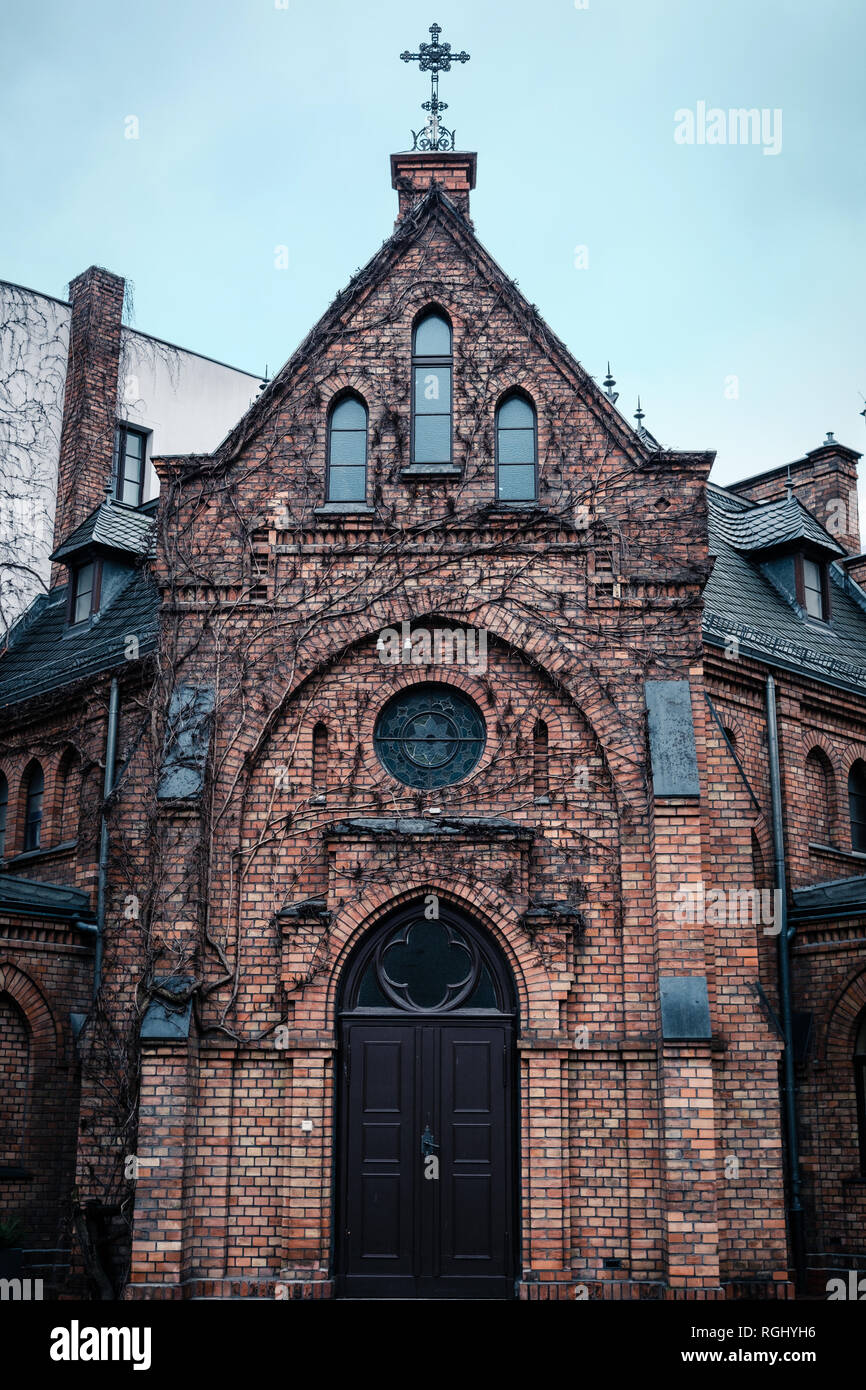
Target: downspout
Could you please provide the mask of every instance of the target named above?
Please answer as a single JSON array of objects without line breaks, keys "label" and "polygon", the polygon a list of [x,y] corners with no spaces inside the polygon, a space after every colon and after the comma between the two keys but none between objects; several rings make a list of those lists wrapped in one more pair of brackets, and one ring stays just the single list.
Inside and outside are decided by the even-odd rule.
[{"label": "downspout", "polygon": [[789,1171],[789,1194],[788,1211],[796,1289],[798,1293],[804,1292],[805,1270],[804,1216],[801,1200],[801,1187],[795,1078],[789,944],[793,930],[789,933],[779,750],[775,685],[772,675],[766,679],[766,709],[770,774],[774,857],[774,878],[779,916],[778,951],[778,981],[782,1031],[784,1039],[783,1070],[784,1074],[783,1095]]},{"label": "downspout", "polygon": [[[93,998],[97,996],[101,983],[104,943],[109,853],[109,834],[106,814],[104,808],[101,816],[98,875],[96,939],[94,961]],[[119,698],[119,684],[116,675],[112,680],[110,690],[104,773],[103,802],[108,798],[114,786]]]}]

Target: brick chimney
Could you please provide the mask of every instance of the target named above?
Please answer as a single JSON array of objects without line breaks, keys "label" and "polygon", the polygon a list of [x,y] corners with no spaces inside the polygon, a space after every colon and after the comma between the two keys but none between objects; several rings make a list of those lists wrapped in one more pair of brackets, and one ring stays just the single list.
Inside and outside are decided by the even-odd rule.
[{"label": "brick chimney", "polygon": [[[831,432],[821,446],[808,452],[804,458],[790,464],[790,472],[793,494],[818,520],[833,537],[852,555],[861,552],[857,491],[857,463],[861,454],[837,442]],[[781,499],[786,495],[788,467],[783,466],[728,485],[729,490],[757,502]]]},{"label": "brick chimney", "polygon": [[[121,332],[125,279],[93,265],[70,283],[71,317],[63,414],[53,543],[55,550],[101,502],[111,479],[117,412]],[[55,584],[66,576],[62,566],[54,566],[51,583]]]},{"label": "brick chimney", "polygon": [[391,155],[392,186],[399,192],[398,222],[427,191],[434,181],[438,182],[451,200],[465,216],[469,218],[469,192],[475,187],[477,158],[476,153],[450,152],[410,152]]}]

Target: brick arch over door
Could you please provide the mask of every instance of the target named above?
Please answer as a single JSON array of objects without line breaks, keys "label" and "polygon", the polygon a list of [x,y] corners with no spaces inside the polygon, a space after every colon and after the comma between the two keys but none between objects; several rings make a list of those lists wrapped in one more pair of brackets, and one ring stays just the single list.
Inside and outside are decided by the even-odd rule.
[{"label": "brick arch over door", "polygon": [[559,1002],[564,999],[574,977],[566,970],[551,970],[542,963],[527,933],[520,928],[517,912],[510,898],[487,885],[477,883],[452,872],[446,882],[440,882],[435,875],[426,874],[408,878],[403,889],[397,894],[386,884],[372,885],[339,912],[329,934],[330,956],[318,990],[315,1026],[326,1032],[334,1030],[339,989],[345,964],[360,939],[390,913],[404,904],[433,893],[469,916],[488,931],[513,973],[522,1028],[555,1031],[559,1026]]},{"label": "brick arch over door", "polygon": [[855,1026],[861,1013],[866,1007],[866,967],[858,967],[856,971],[850,976],[837,997],[828,1019],[824,1040],[824,1052],[823,1059],[829,1067],[850,1068],[853,1056]]},{"label": "brick arch over door", "polygon": [[[577,669],[581,655],[569,652],[527,620],[520,619],[506,609],[488,604],[470,612],[454,611],[451,591],[424,591],[424,611],[411,616],[415,624],[439,619],[452,625],[482,629],[516,651],[530,665],[563,690],[573,700],[598,740],[618,799],[638,812],[646,798],[643,750],[637,732],[630,729],[594,674]],[[258,733],[251,729],[246,738],[245,763],[252,767],[268,745],[272,733],[304,682],[328,669],[352,649],[372,640],[385,628],[397,628],[406,617],[405,600],[370,605],[362,614],[321,624],[311,636],[298,661],[294,682],[280,692],[270,692],[277,701]]]},{"label": "brick arch over door", "polygon": [[23,1013],[30,1030],[33,1060],[37,1068],[55,1062],[60,1046],[60,1035],[51,1010],[38,986],[22,971],[9,961],[0,961],[0,993],[6,993],[14,1000]]}]

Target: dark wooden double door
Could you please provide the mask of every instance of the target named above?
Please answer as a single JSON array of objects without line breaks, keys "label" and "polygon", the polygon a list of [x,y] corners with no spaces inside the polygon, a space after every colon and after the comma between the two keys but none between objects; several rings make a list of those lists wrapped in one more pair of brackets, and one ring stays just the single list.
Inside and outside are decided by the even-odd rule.
[{"label": "dark wooden double door", "polygon": [[337,1251],[338,1293],[344,1297],[373,1298],[507,1299],[513,1296],[516,1211],[514,1144],[514,1081],[513,1026],[510,1020],[404,1017],[392,1020],[345,1020],[342,1026],[340,1119],[338,1152]]}]

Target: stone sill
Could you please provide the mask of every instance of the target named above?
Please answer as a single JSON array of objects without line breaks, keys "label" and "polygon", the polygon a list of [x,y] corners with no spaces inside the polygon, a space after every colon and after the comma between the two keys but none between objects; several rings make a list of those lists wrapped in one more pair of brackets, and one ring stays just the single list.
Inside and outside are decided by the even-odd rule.
[{"label": "stone sill", "polygon": [[400,470],[400,478],[417,479],[457,478],[462,477],[462,466],[451,463],[442,463],[438,464],[416,464],[408,465]]},{"label": "stone sill", "polygon": [[322,505],[314,509],[314,515],[318,517],[355,516],[375,516],[375,509],[366,503],[336,502],[330,502]]},{"label": "stone sill", "polygon": [[70,853],[77,848],[78,840],[74,839],[46,849],[41,848],[20,853],[4,861],[0,860],[4,871],[13,871],[22,866],[26,866],[44,860]]},{"label": "stone sill", "polygon": [[847,862],[866,865],[866,853],[850,850],[845,850],[832,846],[816,843],[808,843],[808,849],[810,853]]}]

